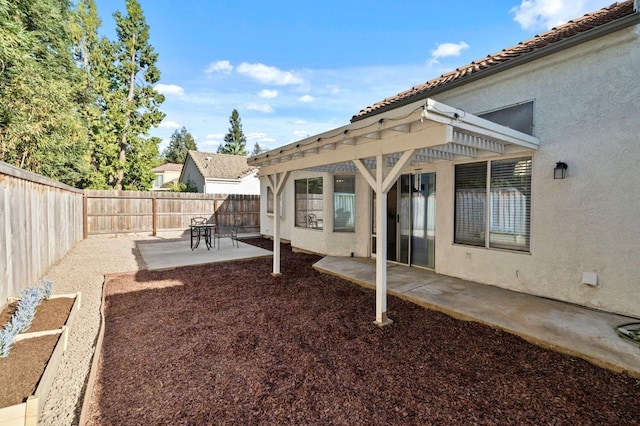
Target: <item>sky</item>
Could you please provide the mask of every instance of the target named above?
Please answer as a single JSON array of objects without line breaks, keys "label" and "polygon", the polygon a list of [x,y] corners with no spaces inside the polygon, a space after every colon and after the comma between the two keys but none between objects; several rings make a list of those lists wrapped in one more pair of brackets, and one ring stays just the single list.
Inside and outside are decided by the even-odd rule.
[{"label": "sky", "polygon": [[[298,1],[276,0],[138,0],[150,29],[150,43],[159,55],[157,63],[162,79],[153,87],[167,98],[160,108],[167,116],[150,134],[161,138],[160,150],[165,149],[173,132],[185,127],[195,139],[199,152],[216,152],[230,126],[229,119],[233,110],[238,109],[249,153],[256,142],[263,148],[272,149],[349,123],[351,117],[369,105],[543,32],[569,20],[610,5],[614,0],[407,0],[344,0]],[[125,0],[95,0],[102,21],[101,34],[112,40],[116,39],[113,12],[126,12]]]}]

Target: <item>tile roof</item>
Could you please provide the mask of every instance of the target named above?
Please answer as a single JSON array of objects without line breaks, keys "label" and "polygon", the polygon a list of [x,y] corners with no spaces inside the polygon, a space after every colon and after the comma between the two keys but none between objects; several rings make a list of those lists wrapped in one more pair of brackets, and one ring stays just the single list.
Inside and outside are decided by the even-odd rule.
[{"label": "tile roof", "polygon": [[157,172],[172,171],[179,172],[181,171],[183,166],[182,164],[171,163],[167,163],[160,166],[153,168],[152,171]]},{"label": "tile roof", "polygon": [[205,178],[220,179],[239,179],[257,172],[257,168],[248,165],[246,157],[237,155],[210,153],[195,151],[190,150],[188,154],[192,159],[199,170]]},{"label": "tile roof", "polygon": [[359,120],[367,116],[393,108],[403,101],[410,102],[425,98],[435,89],[440,89],[452,83],[469,77],[481,71],[487,70],[544,49],[575,36],[633,14],[634,10],[634,0],[618,2],[597,11],[590,13],[538,35],[515,46],[504,49],[500,52],[492,54],[445,74],[378,102],[363,109],[352,118],[351,122]]}]

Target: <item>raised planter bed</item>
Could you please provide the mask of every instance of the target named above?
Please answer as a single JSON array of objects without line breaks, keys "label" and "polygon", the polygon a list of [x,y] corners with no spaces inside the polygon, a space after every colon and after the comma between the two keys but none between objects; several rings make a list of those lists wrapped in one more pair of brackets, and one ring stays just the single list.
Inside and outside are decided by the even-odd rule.
[{"label": "raised planter bed", "polygon": [[42,365],[42,371],[37,380],[35,390],[31,395],[25,395],[22,402],[0,408],[0,424],[4,426],[25,425],[37,425],[47,396],[55,376],[58,366],[67,347],[68,342],[69,328],[75,320],[79,312],[81,297],[79,292],[75,294],[60,294],[51,296],[52,305],[59,304],[55,299],[67,298],[74,299],[67,316],[53,321],[59,323],[50,328],[43,317],[46,313],[39,309],[33,322],[28,331],[17,336],[11,352],[7,358],[0,359],[0,368],[4,362],[5,370],[9,370],[11,376],[7,377],[7,383],[15,384],[21,380],[32,381],[33,379],[22,376],[22,371],[13,371],[9,363],[17,361],[24,362],[27,356],[31,362]]}]

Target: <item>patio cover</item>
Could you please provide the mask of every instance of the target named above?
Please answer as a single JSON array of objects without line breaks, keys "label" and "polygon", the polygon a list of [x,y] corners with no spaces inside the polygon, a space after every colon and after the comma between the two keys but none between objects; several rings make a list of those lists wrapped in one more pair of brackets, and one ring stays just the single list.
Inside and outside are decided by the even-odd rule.
[{"label": "patio cover", "polygon": [[[280,217],[280,205],[279,198],[291,171],[302,170],[312,170],[328,172],[359,172],[376,193],[376,324],[381,326],[391,322],[386,313],[387,273],[386,269],[387,249],[387,225],[385,220],[387,207],[387,197],[381,196],[389,191],[406,166],[418,167],[422,164],[499,155],[535,150],[539,148],[539,139],[498,124],[429,98],[423,101],[403,106],[379,115],[372,116],[300,141],[292,143],[248,159],[249,165],[260,167],[260,176],[266,176],[274,195],[274,218]],[[273,275],[280,275],[280,220],[274,220]]]}]

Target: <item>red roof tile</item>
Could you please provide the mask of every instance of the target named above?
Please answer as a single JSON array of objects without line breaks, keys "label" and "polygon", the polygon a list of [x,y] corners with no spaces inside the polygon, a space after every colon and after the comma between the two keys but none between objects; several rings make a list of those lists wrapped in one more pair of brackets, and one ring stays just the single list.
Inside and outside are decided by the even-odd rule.
[{"label": "red roof tile", "polygon": [[393,105],[403,101],[412,101],[427,97],[428,92],[436,88],[441,88],[453,82],[466,78],[479,72],[538,51],[582,33],[617,20],[634,13],[634,4],[633,0],[614,3],[610,6],[588,14],[552,29],[547,32],[538,35],[515,46],[504,49],[500,52],[488,55],[484,58],[476,60],[451,72],[445,74],[392,96],[363,109],[352,118],[352,122],[393,107]]}]

